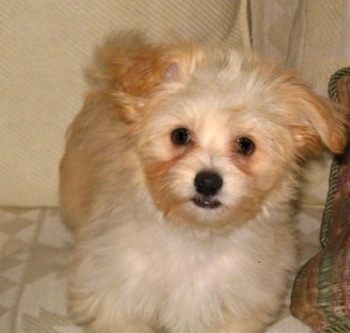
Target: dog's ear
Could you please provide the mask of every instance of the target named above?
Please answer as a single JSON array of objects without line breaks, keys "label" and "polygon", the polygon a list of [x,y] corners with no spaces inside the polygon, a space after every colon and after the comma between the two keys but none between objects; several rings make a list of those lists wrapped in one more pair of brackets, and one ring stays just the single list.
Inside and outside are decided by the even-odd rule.
[{"label": "dog's ear", "polygon": [[167,81],[180,81],[181,79],[181,70],[179,64],[175,62],[171,63],[170,63],[165,72],[165,74],[164,79]]},{"label": "dog's ear", "polygon": [[140,96],[152,90],[161,81],[165,74],[166,70],[170,63],[166,58],[164,54],[163,46],[151,46],[140,33],[130,33],[125,33],[109,36],[101,47],[96,50],[95,59],[95,64],[92,69],[87,71],[87,76],[93,84],[108,88],[134,96]]},{"label": "dog's ear", "polygon": [[319,96],[307,87],[301,84],[293,85],[291,90],[287,93],[290,102],[289,111],[292,115],[289,126],[294,133],[298,151],[301,157],[312,155],[316,155],[321,152],[324,145],[331,153],[338,154],[343,152],[347,143],[348,133],[349,116],[347,110]]},{"label": "dog's ear", "polygon": [[194,63],[200,54],[194,44],[188,41],[180,41],[176,44],[166,44],[154,45],[148,42],[142,34],[130,32],[123,34],[118,34],[107,39],[103,46],[97,49],[95,57],[95,67],[91,70],[87,71],[87,76],[93,83],[109,87],[116,91],[120,91],[135,96],[143,96],[148,93],[153,91],[159,84],[165,80],[180,80],[182,73],[188,73],[193,69]]},{"label": "dog's ear", "polygon": [[146,40],[143,35],[138,33],[128,32],[109,37],[102,46],[96,50],[95,59],[95,65],[86,72],[88,79],[93,87],[93,92],[89,95],[93,100],[95,96],[102,96],[112,108],[115,114],[125,121],[133,123],[142,118],[142,115],[145,111],[143,106],[152,94],[160,91],[162,85],[168,82],[181,82],[192,72],[198,59],[201,58],[202,52],[192,43],[188,41],[181,41],[175,44],[167,44],[153,45]]}]

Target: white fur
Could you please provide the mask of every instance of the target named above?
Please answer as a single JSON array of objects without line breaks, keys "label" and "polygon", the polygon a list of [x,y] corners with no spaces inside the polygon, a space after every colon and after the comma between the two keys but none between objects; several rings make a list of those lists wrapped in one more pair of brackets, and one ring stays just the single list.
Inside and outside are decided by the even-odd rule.
[{"label": "white fur", "polygon": [[[232,232],[227,235],[199,235],[192,231],[178,229],[168,225],[162,218],[155,218],[158,212],[153,212],[140,201],[125,207],[125,213],[116,208],[107,218],[119,222],[117,226],[98,225],[105,232],[79,245],[83,260],[77,271],[72,289],[80,297],[93,297],[96,304],[85,315],[103,317],[103,324],[95,323],[96,331],[111,327],[111,332],[127,318],[139,318],[143,322],[153,323],[169,328],[174,332],[204,332],[223,325],[222,309],[227,307],[234,316],[249,321],[254,308],[260,308],[262,304],[267,312],[273,313],[282,301],[286,286],[286,272],[295,266],[295,257],[291,256],[295,244],[293,231],[285,216],[287,212],[271,214],[267,211],[262,218],[250,222],[243,228]],[[139,208],[135,212],[135,204]],[[281,210],[289,209],[284,206]],[[122,221],[119,216],[124,216]]]}]

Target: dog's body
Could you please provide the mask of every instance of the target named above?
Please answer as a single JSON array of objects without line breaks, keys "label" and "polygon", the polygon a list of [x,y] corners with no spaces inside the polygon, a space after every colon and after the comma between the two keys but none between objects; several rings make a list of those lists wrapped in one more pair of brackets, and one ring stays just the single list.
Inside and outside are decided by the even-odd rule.
[{"label": "dog's body", "polygon": [[258,332],[275,320],[286,293],[289,273],[296,265],[296,245],[292,222],[301,164],[321,151],[323,145],[334,153],[341,153],[346,141],[345,118],[296,80],[293,74],[261,61],[252,55],[244,55],[226,48],[212,48],[186,43],[175,45],[150,46],[141,38],[132,34],[110,41],[98,56],[105,61],[99,72],[95,72],[96,88],[88,95],[83,109],[70,128],[66,152],[61,165],[61,208],[63,219],[75,230],[76,248],[70,290],[70,308],[77,321],[89,325],[92,332],[144,332],[162,328],[172,332]]}]

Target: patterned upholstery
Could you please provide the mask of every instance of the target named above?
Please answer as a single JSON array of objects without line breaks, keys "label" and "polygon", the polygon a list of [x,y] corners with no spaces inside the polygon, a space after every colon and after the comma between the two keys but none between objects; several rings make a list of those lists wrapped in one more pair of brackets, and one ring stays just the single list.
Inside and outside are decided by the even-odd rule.
[{"label": "patterned upholstery", "polygon": [[61,332],[67,333],[71,331],[72,324],[65,314],[67,305],[65,292],[66,284],[67,266],[70,256],[71,236],[61,223],[56,209],[48,208],[23,209],[1,208],[0,214],[0,333],[17,333],[21,332],[32,333],[48,332],[52,333]]}]

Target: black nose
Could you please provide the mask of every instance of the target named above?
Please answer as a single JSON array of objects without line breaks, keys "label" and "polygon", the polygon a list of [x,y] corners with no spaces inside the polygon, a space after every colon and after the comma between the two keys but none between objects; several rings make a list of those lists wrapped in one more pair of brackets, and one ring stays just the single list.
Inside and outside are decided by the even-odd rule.
[{"label": "black nose", "polygon": [[218,193],[223,184],[223,180],[218,174],[213,172],[204,171],[197,174],[194,181],[195,187],[198,193],[199,193],[206,196],[214,195]]}]

